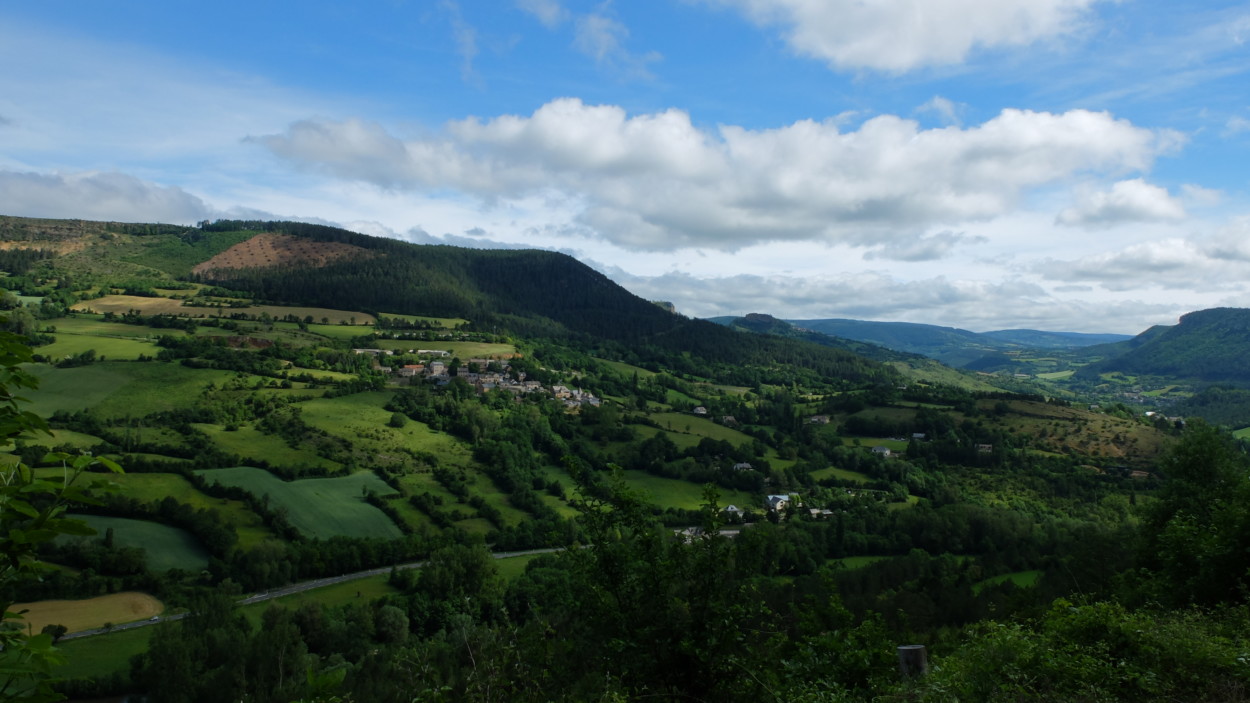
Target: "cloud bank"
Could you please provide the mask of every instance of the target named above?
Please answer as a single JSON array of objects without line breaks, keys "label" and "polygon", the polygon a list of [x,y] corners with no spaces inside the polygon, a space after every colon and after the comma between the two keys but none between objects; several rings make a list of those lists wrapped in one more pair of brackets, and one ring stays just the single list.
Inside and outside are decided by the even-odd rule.
[{"label": "cloud bank", "polygon": [[[730,251],[767,241],[824,241],[869,246],[910,239],[930,228],[992,218],[1011,211],[1026,192],[1079,176],[1141,172],[1185,141],[1177,131],[1144,129],[1104,112],[1073,110],[1059,114],[1010,109],[977,126],[922,129],[917,122],[892,115],[873,117],[852,131],[843,131],[835,121],[802,120],[779,128],[754,130],[726,124],[712,130],[695,127],[686,111],[676,110],[630,116],[620,107],[564,98],[547,103],[530,115],[451,121],[438,136],[404,140],[373,122],[308,120],[292,124],[285,132],[251,139],[285,160],[341,177],[389,188],[416,190],[450,189],[483,198],[516,198],[553,190],[585,203],[577,221],[616,245],[632,249],[658,251],[689,247]],[[1099,217],[1095,205],[1069,215],[1074,221]]]}]

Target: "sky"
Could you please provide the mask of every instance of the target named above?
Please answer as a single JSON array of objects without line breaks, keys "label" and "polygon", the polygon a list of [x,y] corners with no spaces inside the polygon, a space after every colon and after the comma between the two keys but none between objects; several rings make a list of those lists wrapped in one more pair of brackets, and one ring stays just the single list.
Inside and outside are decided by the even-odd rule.
[{"label": "sky", "polygon": [[0,215],[186,224],[220,218],[286,219],[325,223],[406,241],[487,248],[541,248],[569,253],[646,299],[667,300],[692,318],[765,312],[784,319],[846,318],[930,323],[980,331],[1017,328],[1134,334],[1196,309],[1250,304],[1250,2],[1131,0],[402,0],[177,3],[142,0],[0,2]]}]

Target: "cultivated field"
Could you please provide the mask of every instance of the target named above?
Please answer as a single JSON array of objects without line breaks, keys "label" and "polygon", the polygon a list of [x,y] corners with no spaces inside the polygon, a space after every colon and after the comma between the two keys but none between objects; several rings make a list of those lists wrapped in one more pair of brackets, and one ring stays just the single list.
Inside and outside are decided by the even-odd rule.
[{"label": "cultivated field", "polygon": [[[623,477],[628,485],[642,492],[645,500],[662,508],[674,508],[692,510],[698,510],[705,502],[702,486],[688,481],[659,477],[640,471],[627,471],[623,471]],[[762,496],[758,496],[742,491],[729,490],[722,487],[718,489],[720,493],[719,504],[723,507],[733,504],[742,507],[759,508],[762,504]]]},{"label": "cultivated field", "polygon": [[334,536],[367,537],[397,539],[403,536],[396,525],[382,512],[364,501],[363,494],[366,489],[381,495],[389,495],[394,491],[372,473],[363,472],[344,477],[309,479],[285,482],[265,470],[248,467],[232,468],[198,471],[209,481],[242,488],[258,496],[267,495],[271,506],[284,509],[292,525],[310,537],[326,539]]},{"label": "cultivated field", "polygon": [[115,517],[88,515],[70,515],[84,521],[97,532],[97,538],[103,537],[109,529],[113,530],[115,543],[120,546],[141,548],[146,551],[148,567],[155,572],[176,568],[188,571],[198,571],[208,567],[209,555],[192,535],[184,530],[149,521]]},{"label": "cultivated field", "polygon": [[277,436],[263,433],[252,427],[242,426],[233,431],[228,431],[221,425],[198,423],[192,425],[207,434],[218,447],[225,451],[247,459],[264,460],[270,465],[297,468],[314,466],[327,468],[333,471],[339,471],[343,466],[337,462],[324,458],[307,449],[290,447],[285,440]]},{"label": "cultivated field", "polygon": [[102,627],[106,624],[118,624],[147,619],[164,611],[163,603],[149,594],[138,592],[122,592],[81,600],[51,600],[14,605],[11,609],[16,612],[27,611],[24,615],[24,624],[29,625],[34,632],[39,632],[46,625],[63,625],[71,632]]},{"label": "cultivated field", "polygon": [[115,362],[107,361],[81,367],[61,369],[41,364],[30,365],[29,370],[40,379],[39,389],[25,393],[32,402],[30,410],[45,417],[57,410],[77,411],[91,407],[100,418],[140,417],[155,412],[190,407],[196,403],[203,388],[210,382],[220,384],[235,376],[235,372],[207,369],[193,369],[165,362]]}]

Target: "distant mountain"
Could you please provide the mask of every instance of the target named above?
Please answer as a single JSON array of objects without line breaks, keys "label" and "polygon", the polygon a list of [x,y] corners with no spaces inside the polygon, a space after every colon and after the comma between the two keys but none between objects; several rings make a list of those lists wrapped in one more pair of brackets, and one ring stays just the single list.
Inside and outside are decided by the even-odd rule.
[{"label": "distant mountain", "polygon": [[1086,377],[1116,371],[1128,374],[1158,376],[1203,382],[1250,384],[1250,309],[1232,308],[1216,308],[1184,314],[1176,326],[1155,326],[1128,342],[1102,348],[1106,352],[1120,352],[1083,368],[1078,374]]},{"label": "distant mountain", "polygon": [[1133,339],[1130,335],[1072,333],[1029,330],[1011,330],[977,333],[962,329],[920,323],[867,321],[844,319],[821,319],[817,320],[789,320],[798,327],[838,337],[870,343],[901,351],[925,355],[952,366],[963,368],[984,368],[1002,357],[1002,352],[1026,348],[1049,349],[1072,349]]}]

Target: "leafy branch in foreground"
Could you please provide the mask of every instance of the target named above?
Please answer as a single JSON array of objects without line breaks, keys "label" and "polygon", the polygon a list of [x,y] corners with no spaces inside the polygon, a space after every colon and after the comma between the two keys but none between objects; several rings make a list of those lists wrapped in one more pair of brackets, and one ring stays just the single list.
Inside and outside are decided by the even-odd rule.
[{"label": "leafy branch in foreground", "polygon": [[[97,479],[89,488],[78,484],[84,473],[97,466],[119,474],[121,467],[106,458],[53,453],[45,456],[45,462],[60,462],[62,469],[61,476],[40,476],[26,464],[19,462],[0,471],[0,593],[9,592],[6,586],[20,579],[37,577],[41,571],[51,568],[38,559],[37,548],[61,535],[91,535],[95,532],[80,520],[64,517],[71,504],[95,503],[90,490],[101,486]],[[0,701],[55,701],[63,697],[51,689],[53,667],[64,663],[64,658],[53,646],[53,637],[51,633],[29,634],[21,624],[21,613],[11,611],[13,603],[0,595],[3,620],[0,624]],[[19,439],[31,439],[38,433],[49,433],[46,422],[40,416],[20,408],[25,399],[15,394],[19,389],[36,387],[38,381],[20,366],[31,361],[31,352],[15,334],[0,331],[0,445],[9,445]]]}]

